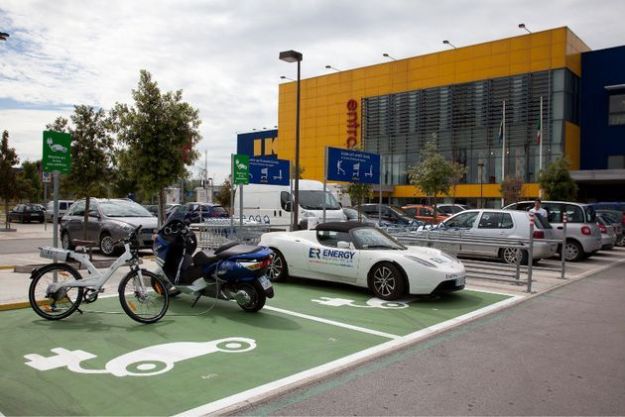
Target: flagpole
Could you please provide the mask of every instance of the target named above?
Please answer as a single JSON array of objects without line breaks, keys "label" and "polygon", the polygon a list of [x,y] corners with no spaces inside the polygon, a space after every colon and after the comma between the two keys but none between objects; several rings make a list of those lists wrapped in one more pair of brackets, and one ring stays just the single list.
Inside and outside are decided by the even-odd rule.
[{"label": "flagpole", "polygon": [[539,145],[539,174],[542,170],[543,164],[543,96],[541,96],[540,99],[540,116]]},{"label": "flagpole", "polygon": [[[506,145],[505,122],[505,100],[503,100],[503,105],[502,128],[502,185],[505,180],[505,159],[506,155],[505,154]],[[501,202],[502,208],[504,205],[504,197],[502,192]]]}]

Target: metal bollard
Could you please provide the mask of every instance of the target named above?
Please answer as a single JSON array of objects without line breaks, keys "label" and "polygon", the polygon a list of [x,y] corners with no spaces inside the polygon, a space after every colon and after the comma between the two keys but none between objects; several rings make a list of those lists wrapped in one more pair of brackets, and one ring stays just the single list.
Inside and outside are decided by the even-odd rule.
[{"label": "metal bollard", "polygon": [[566,212],[563,212],[563,218],[562,216],[563,226],[563,235],[561,253],[561,279],[566,279],[565,274],[565,270],[566,260],[565,255],[566,241],[567,229],[568,217]]},{"label": "metal bollard", "polygon": [[527,282],[528,280],[527,287],[527,292],[531,294],[532,284],[532,280],[533,268],[532,270],[533,262],[533,254],[534,232],[534,228],[535,218],[534,213],[530,212],[530,225],[528,257],[528,265]]}]

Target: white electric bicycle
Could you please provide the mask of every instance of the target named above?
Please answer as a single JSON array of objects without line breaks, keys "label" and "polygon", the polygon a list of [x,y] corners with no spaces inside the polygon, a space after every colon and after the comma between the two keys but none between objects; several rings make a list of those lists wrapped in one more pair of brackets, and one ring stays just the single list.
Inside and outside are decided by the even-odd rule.
[{"label": "white electric bicycle", "polygon": [[[155,323],[164,316],[169,306],[169,295],[165,284],[159,276],[145,269],[139,267],[138,245],[137,238],[141,225],[126,238],[122,240],[125,251],[108,269],[102,272],[98,271],[90,260],[88,254],[79,253],[69,250],[50,247],[40,247],[40,256],[62,262],[52,263],[32,271],[29,292],[29,302],[34,311],[40,316],[49,320],[58,320],[68,317],[77,310],[82,314],[79,308],[81,303],[93,303],[103,291],[103,286],[120,267],[128,263],[131,271],[120,280],[118,291],[121,305],[126,314],[134,320],[143,323]],[[84,280],[78,270],[66,262],[70,260],[74,260],[86,266],[89,276]]]}]

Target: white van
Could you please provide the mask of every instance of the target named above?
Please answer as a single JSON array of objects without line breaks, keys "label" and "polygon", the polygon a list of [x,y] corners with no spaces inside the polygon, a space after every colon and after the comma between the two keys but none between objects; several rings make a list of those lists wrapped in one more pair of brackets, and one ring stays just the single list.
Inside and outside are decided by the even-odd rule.
[{"label": "white van", "polygon": [[[243,185],[243,214],[246,219],[273,226],[282,227],[288,227],[291,223],[291,210],[292,200],[289,186],[255,184]],[[322,182],[311,180],[299,180],[299,219],[300,227],[306,228],[310,220],[311,224],[321,222],[323,218],[323,201],[326,205],[326,221],[345,221],[346,217],[334,194],[327,189],[324,197]],[[240,200],[237,186],[234,203],[235,213],[235,219],[239,217]]]},{"label": "white van", "polygon": [[[74,202],[73,200],[58,200],[59,207],[59,220],[68,211],[70,207]],[[54,210],[54,201],[49,201],[46,206],[46,210],[44,214],[46,222],[53,222]]]}]

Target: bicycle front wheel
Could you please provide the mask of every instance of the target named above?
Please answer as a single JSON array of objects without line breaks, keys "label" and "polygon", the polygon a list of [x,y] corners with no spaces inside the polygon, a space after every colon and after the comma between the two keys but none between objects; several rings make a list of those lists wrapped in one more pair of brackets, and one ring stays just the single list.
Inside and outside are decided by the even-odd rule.
[{"label": "bicycle front wheel", "polygon": [[69,316],[78,309],[83,297],[83,287],[63,287],[58,285],[67,282],[82,279],[80,274],[75,268],[63,263],[56,263],[47,265],[39,269],[33,276],[29,289],[29,301],[31,306],[35,313],[44,318],[50,320],[57,320],[65,318]]},{"label": "bicycle front wheel", "polygon": [[126,314],[134,320],[141,323],[154,323],[161,319],[165,314],[169,306],[169,297],[165,286],[157,275],[145,269],[141,269],[141,275],[138,270],[129,272],[120,282],[118,291],[121,305]]}]

